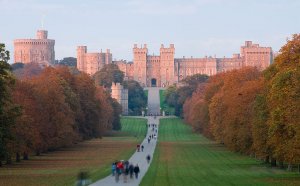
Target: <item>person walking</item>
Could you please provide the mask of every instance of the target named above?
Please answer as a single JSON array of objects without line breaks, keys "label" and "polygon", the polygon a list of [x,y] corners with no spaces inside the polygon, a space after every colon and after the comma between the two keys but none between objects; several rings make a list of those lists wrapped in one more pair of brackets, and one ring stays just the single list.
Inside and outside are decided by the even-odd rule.
[{"label": "person walking", "polygon": [[130,177],[132,180],[133,176],[134,168],[133,164],[130,164],[129,167],[129,171]]},{"label": "person walking", "polygon": [[124,166],[124,183],[128,182],[127,181],[127,179],[129,172],[129,162],[127,161],[125,161]]},{"label": "person walking", "polygon": [[135,178],[138,179],[138,175],[140,171],[140,169],[137,163],[136,166],[134,168]]},{"label": "person walking", "polygon": [[146,158],[148,165],[149,163],[151,158],[152,157],[148,154]]},{"label": "person walking", "polygon": [[137,147],[137,152],[140,152],[140,144],[138,144]]},{"label": "person walking", "polygon": [[143,152],[144,148],[143,144],[141,147],[141,151]]},{"label": "person walking", "polygon": [[116,164],[114,163],[112,163],[112,176],[115,176],[116,168]]}]

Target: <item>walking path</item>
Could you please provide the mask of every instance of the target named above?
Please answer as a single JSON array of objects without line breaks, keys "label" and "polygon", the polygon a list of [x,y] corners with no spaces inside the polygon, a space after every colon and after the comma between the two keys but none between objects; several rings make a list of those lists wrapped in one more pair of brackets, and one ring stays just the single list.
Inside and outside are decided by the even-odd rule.
[{"label": "walking path", "polygon": [[[141,144],[145,147],[143,152],[138,152],[136,151],[128,161],[134,165],[138,164],[140,169],[140,173],[139,174],[138,179],[133,178],[133,179],[128,178],[126,183],[124,183],[123,179],[123,175],[120,176],[120,178],[119,182],[116,182],[114,176],[110,175],[105,178],[98,181],[90,185],[93,186],[118,186],[123,185],[138,186],[140,183],[143,177],[146,173],[152,161],[154,152],[157,142],[159,123],[159,119],[162,117],[158,117],[154,118],[153,116],[149,116],[145,117],[142,118],[148,118],[148,125],[155,124],[157,127],[153,130],[152,126],[148,128],[147,134],[146,137]],[[148,91],[148,112],[153,114],[161,112],[160,111],[159,88],[149,88]],[[156,139],[151,139],[150,143],[148,143],[148,137],[153,134],[156,134]],[[146,157],[149,154],[151,158],[150,163],[147,162]],[[157,129],[157,134],[156,132]]]}]

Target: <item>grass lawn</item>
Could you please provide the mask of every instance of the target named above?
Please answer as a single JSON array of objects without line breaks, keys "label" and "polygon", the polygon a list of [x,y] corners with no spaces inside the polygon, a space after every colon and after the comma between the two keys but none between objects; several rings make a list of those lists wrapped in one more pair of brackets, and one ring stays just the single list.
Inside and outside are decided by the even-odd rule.
[{"label": "grass lawn", "polygon": [[23,185],[38,186],[54,186],[52,185],[59,186],[74,185],[78,174],[80,170],[87,170],[93,182],[110,174],[111,163],[116,160],[127,159],[134,153],[136,145],[146,133],[146,124],[147,120],[143,119],[122,118],[122,131],[114,134],[116,136],[109,137],[105,137],[101,139],[97,139],[86,141],[69,148],[65,148],[58,151],[52,152],[38,156],[32,156],[30,160],[19,163],[14,163],[13,165],[0,167],[0,185],[7,186]]},{"label": "grass lawn", "polygon": [[205,186],[212,185],[219,185],[223,186],[230,185],[285,185],[300,185],[300,175],[296,173],[292,173],[274,168],[268,168],[254,159],[228,151],[223,146],[211,141],[200,135],[194,134],[189,126],[183,124],[181,120],[176,118],[160,119],[159,138],[159,143],[154,154],[153,161],[141,184],[143,186],[148,186],[152,185],[159,186],[165,186],[169,185],[176,186],[196,186],[201,185]]},{"label": "grass lawn", "polygon": [[165,100],[164,91],[166,90],[159,90],[160,102],[160,106],[164,111],[169,113],[169,115],[174,115],[175,111],[174,107],[167,106],[169,105],[164,102]]}]

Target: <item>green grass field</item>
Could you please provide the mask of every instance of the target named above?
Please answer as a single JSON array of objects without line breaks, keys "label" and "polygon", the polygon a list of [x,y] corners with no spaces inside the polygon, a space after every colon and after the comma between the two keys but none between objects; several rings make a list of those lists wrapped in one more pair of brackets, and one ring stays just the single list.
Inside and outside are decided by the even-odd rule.
[{"label": "green grass field", "polygon": [[141,184],[143,186],[166,186],[170,185],[175,186],[197,186],[202,185],[206,186],[211,185],[219,185],[223,186],[230,185],[276,185],[300,185],[300,175],[296,173],[292,173],[274,168],[269,168],[254,159],[228,151],[223,146],[211,141],[200,135],[192,133],[191,128],[182,123],[181,119],[173,118],[171,119],[163,119],[160,121],[159,136],[159,143],[155,152],[153,161]]},{"label": "green grass field", "polygon": [[77,174],[82,170],[88,171],[91,180],[95,181],[110,174],[111,164],[114,161],[122,159],[128,159],[135,151],[136,144],[140,142],[144,137],[146,133],[146,119],[124,118],[121,119],[122,127],[122,131],[111,133],[115,136],[91,140],[80,143],[72,147],[66,148],[38,156],[32,156],[29,161],[23,161],[20,163],[15,163],[12,165],[0,167],[0,186],[17,186],[21,185],[40,186],[61,186],[74,185],[76,180]]},{"label": "green grass field", "polygon": [[162,109],[163,110],[168,113],[170,114],[168,115],[174,115],[175,111],[174,107],[171,107],[167,105],[164,101],[165,100],[164,91],[166,90],[159,90],[160,102],[160,106]]}]

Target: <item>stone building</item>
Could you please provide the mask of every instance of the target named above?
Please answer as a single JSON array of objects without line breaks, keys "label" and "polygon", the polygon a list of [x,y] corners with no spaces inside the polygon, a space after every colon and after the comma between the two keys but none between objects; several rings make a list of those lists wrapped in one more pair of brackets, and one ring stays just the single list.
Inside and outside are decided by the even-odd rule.
[{"label": "stone building", "polygon": [[46,38],[48,37],[48,31],[44,30],[38,30],[37,32],[36,39],[18,39],[14,40],[14,62],[17,63],[39,63],[39,64],[48,66],[52,64],[54,64],[55,58],[55,52],[54,50],[55,40],[50,39]]},{"label": "stone building", "polygon": [[124,115],[128,115],[128,89],[124,89],[122,85],[119,83],[113,83],[111,89],[111,97],[115,99],[121,104],[122,108],[122,114]]},{"label": "stone building", "polygon": [[188,76],[196,74],[205,74],[210,76],[219,73],[241,68],[245,66],[253,66],[262,70],[268,67],[273,61],[273,53],[271,47],[261,47],[257,44],[254,44],[250,41],[246,41],[244,46],[241,47],[241,54],[235,54],[230,58],[218,58],[214,57],[194,58],[175,58],[175,46],[172,44],[167,48],[161,45],[160,51],[160,55],[148,55],[148,50],[147,45],[138,48],[136,44],[134,45],[133,52],[133,63],[127,63],[124,61],[115,62],[124,73],[127,79],[133,79],[139,82],[142,86],[149,87],[153,86],[164,87],[177,83]]},{"label": "stone building", "polygon": [[111,54],[109,49],[108,48],[104,54],[101,49],[100,53],[87,53],[87,47],[85,46],[78,46],[77,49],[77,66],[78,70],[86,72],[88,74],[92,75],[94,74],[102,68],[104,64],[108,64],[112,63],[112,54]]},{"label": "stone building", "polygon": [[[269,66],[273,61],[273,52],[271,47],[261,47],[257,44],[254,44],[250,41],[246,41],[244,46],[241,47],[240,54],[235,54],[230,58],[219,58],[213,57],[195,58],[191,57],[175,58],[175,48],[173,44],[168,47],[160,46],[160,55],[149,55],[147,45],[139,47],[135,44],[133,48],[133,62],[129,63],[123,60],[119,61],[112,61],[125,73],[125,79],[132,79],[138,81],[142,86],[147,87],[155,86],[160,87],[165,87],[177,83],[188,76],[196,74],[205,74],[210,76],[219,73],[241,68],[245,66],[251,66],[256,67],[261,70],[263,70]],[[97,57],[86,60],[79,59],[82,53],[86,53],[86,47],[82,49],[79,46],[77,50],[78,61],[82,61],[77,64],[79,70],[92,74],[101,69],[101,65],[98,65]],[[91,71],[84,66],[89,66],[90,69],[95,69]],[[112,63],[111,59],[108,63]]]}]

